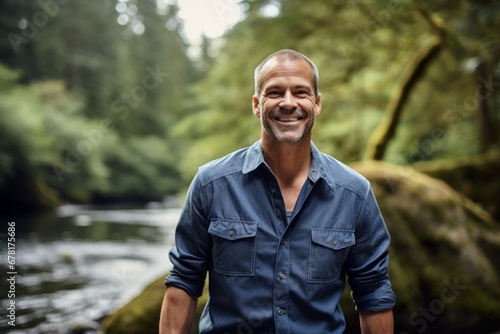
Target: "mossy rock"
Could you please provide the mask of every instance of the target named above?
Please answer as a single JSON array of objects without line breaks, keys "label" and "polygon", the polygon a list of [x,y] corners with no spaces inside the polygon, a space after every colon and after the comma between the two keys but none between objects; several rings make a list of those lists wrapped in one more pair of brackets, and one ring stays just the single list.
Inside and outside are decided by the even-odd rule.
[{"label": "mossy rock", "polygon": [[[500,288],[499,279],[500,271],[500,236],[499,225],[488,213],[441,181],[411,169],[378,162],[364,162],[351,165],[370,180],[392,238],[390,253],[390,274],[397,300],[395,311],[395,333],[489,333],[500,330]],[[165,289],[162,278],[147,287],[143,293],[105,321],[105,334],[119,333],[128,334],[157,333],[160,308]],[[341,302],[348,326],[348,333],[359,333],[358,318],[349,295],[348,286]],[[204,296],[199,300],[197,314],[198,319],[208,296],[205,291]],[[197,321],[191,333],[197,333]]]},{"label": "mossy rock", "polygon": [[[104,319],[101,330],[105,334],[157,334],[159,331],[159,323],[161,307],[166,289],[164,282],[166,275],[157,279],[151,283],[136,297],[124,306],[109,316]],[[206,284],[203,295],[199,298],[196,313],[196,319],[200,318],[204,306],[208,297],[207,285]],[[198,320],[196,320],[190,333],[194,334],[198,332]]]},{"label": "mossy rock", "polygon": [[474,332],[487,333],[500,329],[500,287],[499,283],[500,267],[500,225],[486,212],[470,200],[459,194],[444,182],[421,173],[412,168],[396,166],[379,162],[362,162],[351,166],[369,179],[372,186],[392,238],[390,254],[390,272],[394,290],[397,296],[396,319],[396,329],[407,331],[411,333],[470,333]]},{"label": "mossy rock", "polygon": [[127,304],[115,312],[111,315],[104,319],[102,326],[102,332],[108,334],[133,334],[158,333],[159,322],[161,306],[166,288],[164,284],[165,278],[164,276],[149,284],[141,293]]},{"label": "mossy rock", "polygon": [[485,154],[457,160],[440,160],[421,162],[414,164],[413,167],[420,172],[444,181],[454,189],[479,205],[493,216],[500,223],[500,150],[491,150]]}]

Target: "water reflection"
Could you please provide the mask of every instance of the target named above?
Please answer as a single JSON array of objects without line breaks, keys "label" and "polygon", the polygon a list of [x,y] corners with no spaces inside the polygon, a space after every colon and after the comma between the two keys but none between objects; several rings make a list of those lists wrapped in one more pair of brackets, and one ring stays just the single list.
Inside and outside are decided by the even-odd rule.
[{"label": "water reflection", "polygon": [[[100,318],[125,303],[139,293],[145,285],[170,270],[167,252],[173,244],[173,232],[179,213],[179,209],[147,209],[101,210],[64,207],[56,214],[49,214],[3,218],[7,221],[16,220],[16,269],[18,273],[16,280],[16,324],[15,329],[7,324],[8,318],[2,317],[0,321],[0,331],[8,333],[58,333],[65,334],[79,326],[97,330]],[[8,306],[7,293],[2,293],[2,310]],[[0,265],[0,271],[7,273],[7,264],[4,260]],[[6,254],[5,243],[2,242],[2,254]],[[7,291],[7,286],[3,279],[5,287],[2,291]]]}]

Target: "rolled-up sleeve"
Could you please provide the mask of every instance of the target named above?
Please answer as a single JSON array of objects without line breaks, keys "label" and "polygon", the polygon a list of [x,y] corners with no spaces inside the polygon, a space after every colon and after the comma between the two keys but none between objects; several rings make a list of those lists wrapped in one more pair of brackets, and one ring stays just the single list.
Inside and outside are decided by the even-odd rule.
[{"label": "rolled-up sleeve", "polygon": [[390,236],[377,204],[371,188],[369,188],[365,197],[356,225],[356,242],[348,255],[346,271],[352,291],[352,295],[358,311],[381,311],[391,309],[395,306],[395,296],[393,292],[389,278],[388,267],[389,261],[388,256],[390,241]]},{"label": "rolled-up sleeve", "polygon": [[169,257],[173,265],[171,272],[164,283],[168,286],[173,286],[184,289],[190,295],[199,297],[202,293],[208,267],[209,252],[211,240],[207,231],[207,221],[205,217],[205,202],[201,178],[200,174],[197,174],[190,185],[187,195],[185,204],[180,216],[175,233],[175,246],[170,250]]}]

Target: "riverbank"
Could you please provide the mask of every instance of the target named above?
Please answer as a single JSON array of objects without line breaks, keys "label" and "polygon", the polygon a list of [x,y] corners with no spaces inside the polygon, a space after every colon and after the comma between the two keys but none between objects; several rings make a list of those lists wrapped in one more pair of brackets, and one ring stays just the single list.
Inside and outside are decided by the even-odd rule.
[{"label": "riverbank", "polygon": [[[16,221],[16,268],[18,274],[16,278],[16,322],[15,331],[9,326],[5,317],[0,318],[0,333],[56,334],[69,334],[76,328],[87,328],[86,333],[97,333],[99,329],[99,320],[129,302],[136,296],[152,281],[170,269],[167,252],[173,244],[173,231],[180,209],[106,209],[81,207],[70,210],[66,209],[56,214],[21,215],[8,217],[8,221]],[[6,295],[1,297],[2,307],[6,307],[9,301]],[[6,263],[0,263],[0,271],[7,272]]]}]

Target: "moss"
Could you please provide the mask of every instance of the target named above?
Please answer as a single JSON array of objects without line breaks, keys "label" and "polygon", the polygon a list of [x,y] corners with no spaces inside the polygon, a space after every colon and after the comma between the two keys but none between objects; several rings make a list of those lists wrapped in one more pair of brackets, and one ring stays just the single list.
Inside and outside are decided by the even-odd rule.
[{"label": "moss", "polygon": [[449,160],[441,161],[433,161],[418,163],[413,166],[420,172],[444,181],[451,187],[460,193],[465,195],[491,214],[497,221],[500,221],[500,206],[498,200],[500,197],[500,150],[492,150],[484,154],[470,158],[453,161]]},{"label": "moss", "polygon": [[420,294],[418,275],[418,268],[409,268],[405,265],[406,261],[401,259],[398,253],[390,254],[390,265],[389,272],[394,292],[397,291],[397,301],[399,305],[405,305],[405,308],[409,310],[416,309],[421,301],[419,296]]},{"label": "moss", "polygon": [[[104,319],[102,326],[102,333],[107,334],[154,334],[159,332],[159,323],[161,307],[166,289],[164,283],[166,275],[157,279],[151,283],[136,297],[124,306],[111,315]],[[205,287],[203,294],[198,300],[195,319],[190,334],[198,333],[198,322],[208,297],[207,283]]]},{"label": "moss", "polygon": [[363,162],[352,166],[370,180],[381,209],[392,237],[391,250],[390,271],[394,289],[398,299],[397,328],[408,330],[410,326],[409,320],[411,315],[434,303],[438,303],[448,284],[455,282],[461,286],[467,287],[450,303],[446,303],[446,313],[427,324],[426,332],[437,333],[445,329],[449,332],[467,329],[471,332],[480,328],[500,328],[498,321],[494,316],[500,307],[500,296],[498,256],[500,252],[500,226],[489,213],[483,210],[475,203],[458,193],[446,183],[409,168],[400,167],[378,162]]},{"label": "moss", "polygon": [[127,304],[108,317],[104,319],[102,329],[103,333],[108,334],[138,334],[149,333],[151,334],[158,333],[159,320],[162,301],[166,289],[164,283],[165,277],[163,276],[148,285],[140,294]]}]

